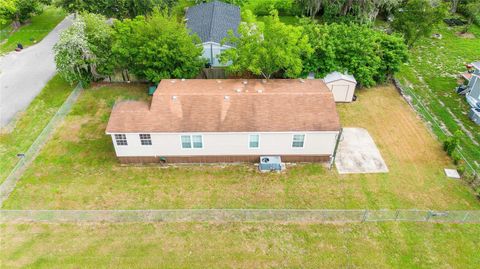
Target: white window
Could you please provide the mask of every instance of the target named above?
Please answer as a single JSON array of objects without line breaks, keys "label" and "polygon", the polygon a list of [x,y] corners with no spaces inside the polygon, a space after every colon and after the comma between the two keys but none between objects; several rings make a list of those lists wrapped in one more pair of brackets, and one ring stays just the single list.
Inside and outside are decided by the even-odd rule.
[{"label": "white window", "polygon": [[253,134],[249,135],[249,148],[259,148],[259,135],[257,134]]},{"label": "white window", "polygon": [[294,137],[293,138],[292,147],[297,148],[303,148],[304,146],[305,135],[303,134],[296,134],[292,136]]},{"label": "white window", "polygon": [[114,137],[115,135],[115,140],[117,145],[120,146],[127,146],[128,144],[127,139],[125,134],[115,134]]},{"label": "white window", "polygon": [[189,136],[182,135],[181,138],[182,148],[186,149],[191,148],[192,148],[191,139],[191,137]]},{"label": "white window", "polygon": [[182,147],[183,149],[198,148],[203,148],[203,140],[201,135],[182,135],[181,138]]},{"label": "white window", "polygon": [[193,135],[192,138],[193,144],[193,148],[203,148],[203,144],[202,137],[201,135]]},{"label": "white window", "polygon": [[139,134],[140,139],[141,143],[141,145],[152,145],[151,135],[149,134]]}]

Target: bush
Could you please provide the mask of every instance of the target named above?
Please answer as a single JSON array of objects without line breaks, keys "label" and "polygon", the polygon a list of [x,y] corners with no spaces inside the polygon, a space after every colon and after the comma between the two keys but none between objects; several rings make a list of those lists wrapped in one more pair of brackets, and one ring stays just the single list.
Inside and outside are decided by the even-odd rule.
[{"label": "bush", "polygon": [[443,143],[443,148],[446,153],[450,156],[453,157],[453,154],[459,143],[460,138],[462,134],[459,130],[457,130],[454,135],[447,138]]},{"label": "bush", "polygon": [[453,162],[455,165],[459,165],[461,160],[460,154],[457,152],[455,151],[451,153],[451,155]]},{"label": "bush", "polygon": [[292,16],[301,15],[302,11],[300,7],[295,0],[250,0],[248,1],[244,1],[242,6],[244,9],[248,9],[252,11],[255,15],[260,16],[265,16],[270,15],[273,10],[278,10],[279,15],[288,16]]},{"label": "bush", "polygon": [[312,55],[304,59],[304,73],[314,72],[319,76],[323,76],[333,71],[347,72],[353,75],[361,86],[369,87],[382,82],[386,81],[388,77],[398,70],[401,64],[407,61],[408,57],[408,53],[407,48],[402,38],[396,35],[389,35],[383,32],[375,30],[365,25],[351,24],[327,24],[323,25],[317,24],[307,19],[301,21],[305,33],[309,38],[310,45],[314,50]]}]

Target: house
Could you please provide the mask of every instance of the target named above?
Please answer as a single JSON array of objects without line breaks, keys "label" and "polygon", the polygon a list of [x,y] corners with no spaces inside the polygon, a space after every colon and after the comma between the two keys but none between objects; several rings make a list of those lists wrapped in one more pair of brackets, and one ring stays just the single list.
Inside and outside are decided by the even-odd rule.
[{"label": "house", "polygon": [[186,12],[186,23],[191,32],[197,34],[200,38],[202,42],[203,50],[202,56],[207,59],[211,66],[217,67],[219,66],[223,66],[219,61],[218,57],[222,51],[231,48],[231,44],[227,44],[221,45],[222,41],[227,37],[231,29],[236,36],[241,19],[240,14],[240,8],[237,6],[217,1],[207,3],[204,3],[188,8]]},{"label": "house", "polygon": [[470,71],[461,75],[468,81],[468,83],[465,96],[467,101],[471,107],[469,113],[468,111],[469,118],[473,121],[478,125],[480,125],[480,61],[474,62],[468,65]]},{"label": "house", "polygon": [[326,162],[330,160],[334,152],[341,128],[332,93],[322,80],[302,80],[294,79],[268,80],[244,80],[236,79],[214,80],[195,79],[187,80],[170,79],[161,81],[150,103],[138,101],[123,101],[116,104],[112,111],[105,133],[111,136],[117,157],[121,163],[153,163],[157,162],[176,163],[247,162],[258,162],[260,155],[280,156],[284,162]]},{"label": "house", "polygon": [[354,95],[357,82],[353,76],[348,74],[344,74],[339,72],[332,72],[326,76],[323,80],[326,84],[328,88],[333,92],[334,98],[336,102],[352,102]]},{"label": "house", "polygon": [[470,65],[472,66],[471,76],[469,80],[468,87],[469,92],[466,95],[467,102],[469,103],[472,108],[475,108],[480,109],[480,62],[474,62]]}]

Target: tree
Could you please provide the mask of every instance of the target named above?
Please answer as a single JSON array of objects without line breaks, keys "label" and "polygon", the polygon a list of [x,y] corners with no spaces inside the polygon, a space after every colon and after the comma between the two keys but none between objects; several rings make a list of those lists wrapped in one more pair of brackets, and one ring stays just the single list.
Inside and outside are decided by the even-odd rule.
[{"label": "tree", "polygon": [[17,28],[34,14],[39,14],[42,10],[41,5],[41,1],[37,0],[0,0],[0,21],[2,24],[7,23],[11,21],[14,28]]},{"label": "tree", "polygon": [[462,33],[467,33],[471,25],[475,22],[478,24],[480,23],[480,0],[474,0],[469,2],[467,2],[463,7],[462,5],[462,10],[467,19],[467,22],[465,26],[462,30]]},{"label": "tree", "polygon": [[97,14],[85,13],[81,15],[81,17],[85,23],[85,34],[91,56],[90,63],[90,70],[94,78],[101,78],[113,73],[115,66],[115,60],[112,52],[113,36],[114,32],[112,26],[107,23],[106,17]]},{"label": "tree", "polygon": [[417,42],[419,38],[429,36],[432,32],[434,27],[442,20],[445,15],[446,11],[445,7],[438,1],[424,0],[410,0],[394,13],[394,19],[392,23],[393,30],[403,34],[406,44],[411,48]]},{"label": "tree", "polygon": [[363,25],[351,24],[327,24],[325,25],[317,24],[307,19],[302,22],[305,34],[309,36],[309,41],[314,51],[310,56],[304,59],[304,73],[313,72],[322,77],[331,72],[336,71],[347,72],[354,75],[360,85],[368,87],[375,85],[376,83],[385,81],[388,77],[398,70],[401,64],[407,60],[408,52],[402,38],[396,35],[388,35],[382,32],[375,30]]},{"label": "tree", "polygon": [[78,13],[85,12],[101,14],[107,17],[114,17],[119,19],[130,18],[134,18],[140,15],[146,16],[152,13],[154,9],[163,9],[172,7],[178,0],[101,0],[103,1],[95,0],[56,0],[56,5],[71,13]]},{"label": "tree", "polygon": [[61,34],[60,39],[54,47],[56,65],[59,72],[67,81],[71,83],[79,81],[87,83],[93,80],[101,79],[108,75],[112,74],[115,66],[114,58],[112,54],[113,30],[111,26],[107,24],[105,16],[85,13],[77,17],[73,25]]},{"label": "tree", "polygon": [[361,0],[357,1],[351,0],[296,0],[303,8],[308,16],[314,18],[321,10],[324,21],[338,22],[339,20],[346,21],[353,21],[361,23],[369,23],[373,22],[379,13],[382,12],[388,13],[402,2],[402,0]]},{"label": "tree", "polygon": [[456,13],[460,0],[451,0],[451,4],[450,11],[452,13]]},{"label": "tree", "polygon": [[162,79],[167,78],[191,78],[196,76],[205,62],[201,57],[202,49],[199,38],[189,34],[185,26],[177,21],[176,18],[168,15],[164,12],[154,12],[151,17],[138,16],[134,19],[127,19],[123,21],[118,21],[114,24],[115,34],[115,40],[112,50],[116,57],[119,67],[129,70],[139,77],[148,79],[153,82],[158,82]]},{"label": "tree", "polygon": [[92,78],[89,68],[89,60],[91,55],[85,33],[85,22],[78,18],[69,28],[62,32],[59,41],[55,44],[53,49],[55,53],[55,60],[58,71],[63,78],[70,83],[73,83],[78,81],[83,82],[90,82]]},{"label": "tree", "polygon": [[227,42],[233,44],[234,48],[226,50],[221,54],[220,59],[222,63],[233,62],[227,69],[234,73],[241,73],[248,71],[256,75],[261,75],[265,78],[269,79],[273,74],[282,72],[284,77],[295,77],[299,75],[303,69],[302,56],[312,53],[308,41],[308,37],[302,34],[302,28],[285,24],[280,21],[277,13],[273,11],[272,15],[265,18],[264,22],[257,22],[251,12],[247,11],[245,15],[246,21],[239,26],[239,36],[234,36],[232,31],[226,41]]}]

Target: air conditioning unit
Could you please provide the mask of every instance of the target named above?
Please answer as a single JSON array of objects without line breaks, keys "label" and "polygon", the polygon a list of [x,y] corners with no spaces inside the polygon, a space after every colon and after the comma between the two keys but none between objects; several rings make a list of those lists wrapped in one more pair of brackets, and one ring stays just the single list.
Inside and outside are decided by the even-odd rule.
[{"label": "air conditioning unit", "polygon": [[277,171],[281,171],[285,168],[281,161],[281,157],[279,156],[262,156],[260,157],[259,170],[262,172]]}]

